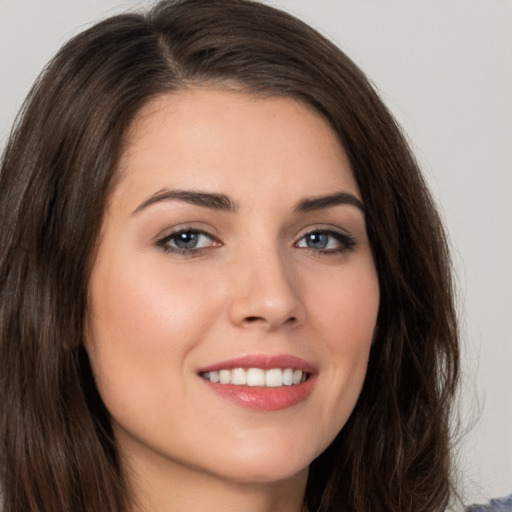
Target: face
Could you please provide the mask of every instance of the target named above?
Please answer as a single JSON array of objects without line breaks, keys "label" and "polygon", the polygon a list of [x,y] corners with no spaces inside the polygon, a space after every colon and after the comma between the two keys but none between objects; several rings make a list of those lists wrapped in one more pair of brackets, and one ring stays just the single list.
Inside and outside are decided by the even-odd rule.
[{"label": "face", "polygon": [[379,304],[378,281],[367,236],[360,194],[345,154],[326,121],[309,108],[290,98],[263,99],[242,93],[197,89],[158,97],[141,110],[130,131],[120,167],[120,179],[109,201],[91,279],[89,325],[86,346],[99,392],[110,414],[122,457],[133,466],[207,474],[226,481],[262,482],[275,481],[306,473],[309,463],[329,445],[348,419],[362,387]]}]

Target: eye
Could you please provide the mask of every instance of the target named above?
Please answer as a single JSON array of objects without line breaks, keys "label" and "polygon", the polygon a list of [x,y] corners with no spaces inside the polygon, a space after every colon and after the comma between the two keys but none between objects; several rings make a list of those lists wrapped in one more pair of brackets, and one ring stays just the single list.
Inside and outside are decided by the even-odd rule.
[{"label": "eye", "polygon": [[326,253],[339,253],[345,250],[352,249],[356,244],[355,240],[350,235],[332,230],[315,230],[306,234],[296,243],[296,247],[310,249]]},{"label": "eye", "polygon": [[185,228],[173,232],[158,241],[157,245],[163,248],[165,252],[188,253],[193,253],[209,247],[213,247],[221,244],[205,231],[195,229]]}]

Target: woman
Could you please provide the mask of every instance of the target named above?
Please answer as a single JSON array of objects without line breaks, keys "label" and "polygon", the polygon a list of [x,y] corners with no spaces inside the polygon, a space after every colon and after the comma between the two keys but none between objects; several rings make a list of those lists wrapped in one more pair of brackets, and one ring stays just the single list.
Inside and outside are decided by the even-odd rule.
[{"label": "woman", "polygon": [[458,342],[446,241],[436,210],[399,128],[358,68],[341,51],[297,19],[267,6],[241,0],[163,1],[146,15],[130,14],[109,18],[74,38],[56,56],[31,93],[3,156],[0,180],[2,231],[0,266],[1,383],[4,511],[263,510],[299,511],[444,510],[452,492],[449,420],[458,374]]}]

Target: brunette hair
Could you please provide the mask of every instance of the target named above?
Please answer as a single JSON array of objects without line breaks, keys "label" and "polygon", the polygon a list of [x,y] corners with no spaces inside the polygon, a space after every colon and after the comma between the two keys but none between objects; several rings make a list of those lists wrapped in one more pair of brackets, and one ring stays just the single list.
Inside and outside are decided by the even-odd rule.
[{"label": "brunette hair", "polygon": [[250,0],[170,0],[159,3],[146,14],[130,13],[108,18],[71,39],[53,59],[30,92],[2,157],[0,180],[0,440],[0,470],[4,512],[127,512],[130,497],[120,467],[108,415],[97,393],[83,345],[88,299],[88,283],[102,216],[113,185],[127,127],[141,107],[155,96],[197,85],[234,88],[250,94],[292,97],[312,106],[330,122],[348,156],[364,202],[368,233],[379,277],[381,302],[365,384],[352,416],[332,444],[312,463],[304,502],[311,512],[437,511],[446,508],[451,491],[449,422],[458,374],[458,339],[447,244],[441,222],[410,150],[399,128],[362,72],[339,49],[307,25],[282,11]]}]

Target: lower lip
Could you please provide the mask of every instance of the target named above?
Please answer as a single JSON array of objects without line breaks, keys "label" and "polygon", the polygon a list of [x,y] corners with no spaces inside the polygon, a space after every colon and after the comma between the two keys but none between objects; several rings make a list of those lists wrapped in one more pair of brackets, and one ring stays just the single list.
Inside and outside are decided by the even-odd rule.
[{"label": "lower lip", "polygon": [[253,387],[247,386],[213,383],[206,379],[202,379],[209,389],[225,399],[243,407],[264,411],[273,411],[285,409],[294,406],[307,399],[311,393],[315,384],[316,379],[316,375],[310,375],[308,379],[304,382],[296,385],[276,387],[269,387],[257,386]]}]

